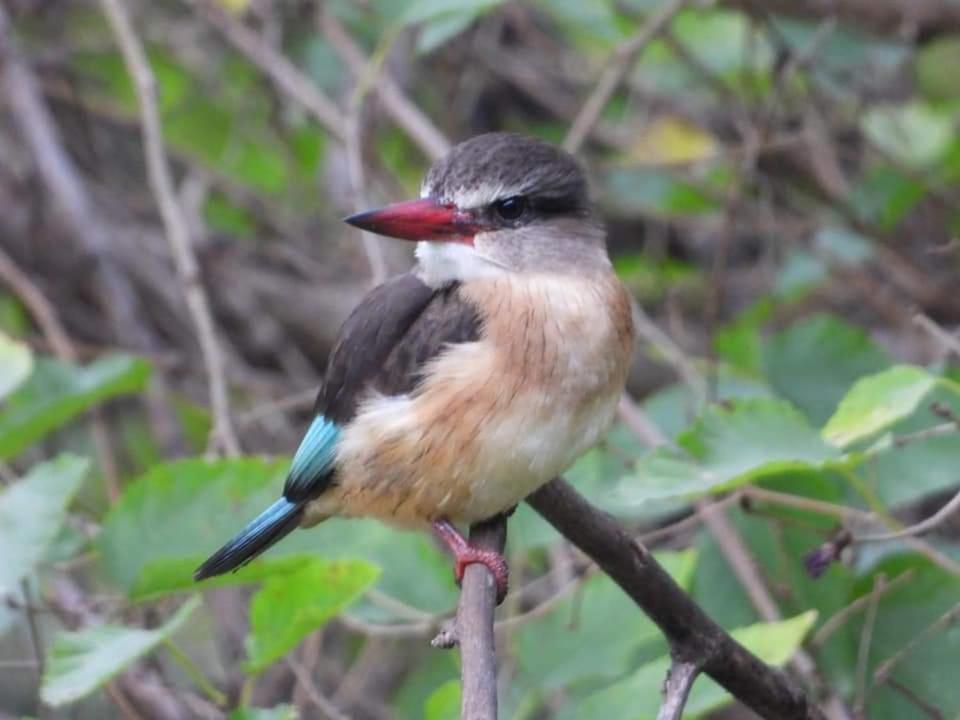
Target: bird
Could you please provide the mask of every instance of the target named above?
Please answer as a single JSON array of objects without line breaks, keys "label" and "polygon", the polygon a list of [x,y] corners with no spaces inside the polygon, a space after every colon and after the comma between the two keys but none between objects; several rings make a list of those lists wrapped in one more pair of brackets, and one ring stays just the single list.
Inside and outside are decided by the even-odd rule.
[{"label": "bird", "polygon": [[416,267],[371,289],[343,323],[329,357],[311,422],[294,456],[280,497],[205,561],[193,575],[197,581],[238,569],[298,527],[309,527],[335,516],[376,518],[401,529],[433,531],[453,555],[455,580],[460,583],[467,565],[480,562],[493,573],[499,603],[507,593],[509,571],[501,553],[471,545],[458,528],[507,514],[528,495],[569,467],[582,453],[599,442],[613,420],[631,360],[634,336],[630,296],[616,275],[607,251],[605,230],[591,203],[585,172],[574,157],[546,141],[515,133],[480,134],[453,147],[425,173],[419,198],[352,215],[344,222],[366,231],[416,243]]}]

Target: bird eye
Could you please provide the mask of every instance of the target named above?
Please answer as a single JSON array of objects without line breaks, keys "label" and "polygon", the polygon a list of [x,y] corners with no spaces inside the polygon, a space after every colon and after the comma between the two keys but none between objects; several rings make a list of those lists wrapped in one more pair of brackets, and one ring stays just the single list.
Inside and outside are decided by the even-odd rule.
[{"label": "bird eye", "polygon": [[527,207],[527,202],[525,198],[520,196],[514,196],[495,202],[493,207],[497,215],[504,220],[512,221],[521,218]]}]

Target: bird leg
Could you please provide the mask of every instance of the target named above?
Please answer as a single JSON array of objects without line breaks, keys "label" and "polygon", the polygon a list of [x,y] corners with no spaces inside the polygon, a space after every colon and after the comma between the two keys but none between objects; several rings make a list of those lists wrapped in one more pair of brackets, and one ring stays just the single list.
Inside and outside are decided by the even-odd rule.
[{"label": "bird leg", "polygon": [[497,589],[497,604],[501,604],[507,594],[509,573],[507,564],[503,556],[494,550],[479,548],[473,545],[448,521],[444,519],[434,520],[432,525],[436,534],[446,547],[452,552],[455,561],[454,568],[454,573],[457,584],[462,584],[463,576],[467,566],[475,563],[483,564],[491,573],[495,581]]}]

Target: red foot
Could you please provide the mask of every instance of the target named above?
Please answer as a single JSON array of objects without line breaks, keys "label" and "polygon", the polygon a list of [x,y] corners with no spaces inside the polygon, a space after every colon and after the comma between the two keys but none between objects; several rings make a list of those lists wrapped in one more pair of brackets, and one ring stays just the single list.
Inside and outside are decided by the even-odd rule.
[{"label": "red foot", "polygon": [[491,573],[495,581],[497,589],[497,604],[502,603],[508,591],[508,579],[509,573],[507,563],[501,554],[493,550],[478,548],[470,544],[456,528],[446,520],[438,520],[433,522],[433,527],[437,535],[450,550],[454,556],[454,573],[457,584],[462,584],[463,576],[467,566],[475,563],[483,564]]}]

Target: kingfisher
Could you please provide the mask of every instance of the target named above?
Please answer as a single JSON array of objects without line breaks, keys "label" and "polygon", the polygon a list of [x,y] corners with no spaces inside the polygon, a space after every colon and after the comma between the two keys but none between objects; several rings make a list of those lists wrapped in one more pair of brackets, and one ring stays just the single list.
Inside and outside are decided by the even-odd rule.
[{"label": "kingfisher", "polygon": [[607,252],[605,230],[592,209],[585,174],[573,156],[544,141],[510,133],[488,133],[464,141],[431,166],[422,182],[420,198],[347,217],[346,223],[377,234],[416,242],[416,268],[372,289],[343,323],[329,358],[312,421],[296,451],[281,496],[195,571],[197,581],[231,571],[252,560],[297,527],[309,527],[334,516],[374,517],[400,528],[434,531],[452,553],[457,583],[470,563],[482,563],[493,573],[500,602],[507,592],[508,568],[500,553],[472,546],[456,527],[481,522],[507,512],[598,442],[611,424],[627,375],[635,340],[630,297],[616,275]]}]

